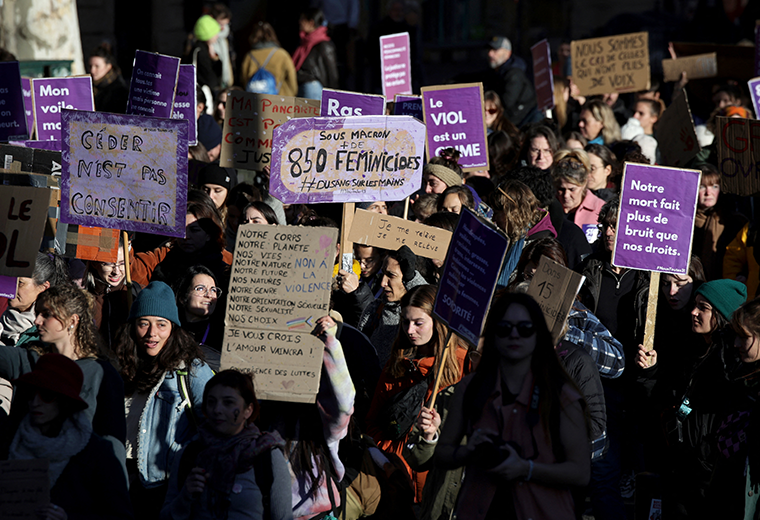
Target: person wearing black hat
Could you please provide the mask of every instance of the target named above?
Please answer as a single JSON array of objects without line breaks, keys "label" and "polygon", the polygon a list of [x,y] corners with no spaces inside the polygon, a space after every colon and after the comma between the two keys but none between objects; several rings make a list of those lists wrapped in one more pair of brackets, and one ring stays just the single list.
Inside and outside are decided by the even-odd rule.
[{"label": "person wearing black hat", "polygon": [[126,480],[121,464],[114,454],[112,445],[92,431],[92,426],[84,411],[89,406],[80,396],[84,376],[77,363],[62,354],[52,353],[41,356],[33,370],[13,381],[17,391],[17,399],[27,399],[29,412],[21,422],[10,446],[9,460],[48,459],[49,465],[50,503],[38,511],[39,518],[51,520],[72,520],[88,518],[119,519],[133,518]]},{"label": "person wearing black hat", "polygon": [[202,114],[198,117],[197,124],[197,131],[198,141],[203,145],[207,152],[210,161],[214,162],[218,160],[221,154],[222,132],[220,127],[213,117],[207,114]]},{"label": "person wearing black hat", "polygon": [[217,164],[212,163],[201,169],[198,173],[197,183],[198,187],[211,197],[215,205],[220,212],[223,221],[226,221],[227,201],[230,190],[237,185],[237,174],[235,169],[222,167]]},{"label": "person wearing black hat", "polygon": [[520,127],[528,123],[537,121],[541,119],[541,115],[537,108],[536,95],[532,85],[526,74],[526,66],[524,60],[512,54],[512,45],[509,39],[503,36],[495,36],[488,44],[488,56],[489,64],[500,80],[498,87],[493,89],[501,95],[505,115],[515,126]]}]

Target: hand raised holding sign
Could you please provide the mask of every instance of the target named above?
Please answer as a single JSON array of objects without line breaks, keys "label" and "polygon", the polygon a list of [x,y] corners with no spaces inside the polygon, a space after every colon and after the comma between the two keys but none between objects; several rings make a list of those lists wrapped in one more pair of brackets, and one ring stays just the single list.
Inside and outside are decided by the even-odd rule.
[{"label": "hand raised holding sign", "polygon": [[441,422],[441,417],[435,409],[430,409],[423,406],[417,421],[417,426],[423,433],[423,438],[427,441],[431,441],[434,439]]}]

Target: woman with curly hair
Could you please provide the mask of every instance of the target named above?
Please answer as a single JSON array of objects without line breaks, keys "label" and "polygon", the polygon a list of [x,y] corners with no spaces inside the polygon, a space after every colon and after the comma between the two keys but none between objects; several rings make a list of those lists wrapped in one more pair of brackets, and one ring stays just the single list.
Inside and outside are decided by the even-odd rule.
[{"label": "woman with curly hair", "polygon": [[166,493],[170,469],[179,450],[188,443],[195,433],[193,425],[198,418],[204,386],[213,375],[211,369],[205,364],[202,352],[196,341],[181,327],[174,294],[164,282],[151,282],[139,295],[133,304],[126,324],[120,329],[114,347],[125,389],[127,467],[130,481],[130,491],[136,518],[157,518]]},{"label": "woman with curly hair", "polygon": [[605,202],[590,191],[587,186],[588,182],[590,162],[587,153],[581,150],[563,151],[559,153],[552,170],[552,175],[557,193],[557,197],[568,219],[582,229],[589,243],[594,243],[600,234],[597,226],[599,213]]}]

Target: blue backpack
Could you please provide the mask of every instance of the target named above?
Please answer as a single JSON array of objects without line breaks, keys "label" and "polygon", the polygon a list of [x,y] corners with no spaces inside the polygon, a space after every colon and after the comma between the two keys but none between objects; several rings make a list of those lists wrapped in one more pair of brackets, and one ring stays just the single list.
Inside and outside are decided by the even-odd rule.
[{"label": "blue backpack", "polygon": [[277,50],[277,48],[273,48],[262,65],[259,64],[251,51],[250,55],[254,62],[258,65],[258,69],[249,80],[246,86],[246,91],[251,93],[268,94],[275,95],[279,93],[279,87],[273,74],[265,68],[274,54]]}]

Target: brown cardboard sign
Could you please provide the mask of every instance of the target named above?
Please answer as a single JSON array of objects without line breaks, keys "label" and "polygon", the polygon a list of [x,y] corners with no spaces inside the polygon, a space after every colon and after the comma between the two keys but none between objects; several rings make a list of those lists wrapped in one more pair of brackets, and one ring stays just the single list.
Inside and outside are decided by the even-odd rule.
[{"label": "brown cardboard sign", "polygon": [[236,368],[253,374],[259,399],[313,403],[318,392],[324,343],[310,334],[317,319],[328,314],[331,283],[337,244],[338,229],[315,227],[278,226],[248,224],[238,227],[225,319],[225,339],[221,355],[221,369]]},{"label": "brown cardboard sign", "polygon": [[675,59],[666,59],[662,60],[664,79],[667,82],[680,80],[681,73],[686,72],[687,78],[690,79],[712,78],[718,76],[718,70],[717,53],[711,53],[689,56]]},{"label": "brown cardboard sign", "polygon": [[699,145],[686,91],[684,90],[681,95],[677,96],[661,116],[657,124],[655,132],[661,156],[661,164],[668,166],[682,166],[689,162],[701,149]]},{"label": "brown cardboard sign", "polygon": [[581,95],[585,96],[599,94],[631,92],[648,90],[650,86],[650,73],[648,39],[648,32],[639,32],[571,42],[572,70],[572,79],[578,86]]},{"label": "brown cardboard sign", "polygon": [[444,262],[452,235],[450,231],[425,225],[412,221],[359,209],[356,211],[348,238],[350,242],[397,251],[402,245],[407,245],[416,255]]},{"label": "brown cardboard sign", "polygon": [[35,520],[39,518],[37,511],[50,503],[50,489],[48,472],[49,464],[47,459],[29,459],[25,460],[18,460],[0,461],[0,518],[5,518],[17,520]]},{"label": "brown cardboard sign", "polygon": [[0,186],[0,240],[0,275],[16,277],[30,277],[33,273],[44,230],[51,198],[50,189],[42,188],[18,186]]},{"label": "brown cardboard sign", "polygon": [[543,312],[555,344],[559,341],[566,320],[576,296],[585,278],[585,277],[551,260],[547,256],[542,256],[535,274],[530,283],[528,293],[537,301]]},{"label": "brown cardboard sign", "polygon": [[271,152],[274,129],[294,118],[320,116],[320,100],[318,100],[234,91],[228,95],[223,130],[220,166],[253,170],[260,170],[271,164]]},{"label": "brown cardboard sign", "polygon": [[716,139],[718,150],[718,166],[722,176],[721,185],[721,191],[744,196],[757,194],[760,190],[760,173],[758,169],[760,165],[760,121],[747,119],[716,117]]}]

